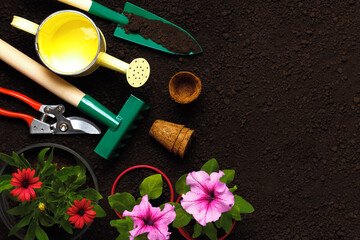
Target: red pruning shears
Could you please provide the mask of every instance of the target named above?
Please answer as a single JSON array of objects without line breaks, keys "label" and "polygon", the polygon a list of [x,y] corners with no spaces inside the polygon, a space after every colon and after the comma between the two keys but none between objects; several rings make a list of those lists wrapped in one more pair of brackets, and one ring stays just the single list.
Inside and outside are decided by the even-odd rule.
[{"label": "red pruning shears", "polygon": [[[101,131],[95,124],[88,120],[80,117],[64,117],[63,114],[65,110],[64,106],[60,104],[56,105],[45,105],[38,102],[20,93],[0,87],[0,93],[12,96],[19,99],[23,101],[29,105],[36,110],[42,113],[40,120],[32,116],[26,114],[8,111],[0,108],[0,115],[9,117],[22,119],[26,121],[30,128],[30,134],[79,134],[83,133],[92,134],[100,134]],[[48,117],[55,118],[56,122],[51,124],[46,122]]]}]

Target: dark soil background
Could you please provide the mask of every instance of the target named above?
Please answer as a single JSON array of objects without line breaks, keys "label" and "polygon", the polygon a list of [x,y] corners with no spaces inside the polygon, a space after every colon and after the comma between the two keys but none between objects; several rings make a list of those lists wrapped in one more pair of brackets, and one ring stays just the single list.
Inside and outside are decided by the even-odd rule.
[{"label": "dark soil background", "polygon": [[[360,82],[359,55],[360,3],[354,0],[340,1],[322,1],[318,0],[298,1],[283,0],[279,1],[243,1],[229,0],[225,1],[153,0],[132,2],[182,27],[197,39],[204,51],[201,55],[181,57],[164,53],[134,44],[114,37],[115,24],[96,17],[90,16],[102,31],[107,41],[108,53],[128,62],[137,57],[144,57],[149,61],[152,71],[148,83],[139,89],[130,88],[122,74],[103,68],[86,77],[66,79],[102,103],[117,114],[128,97],[133,94],[146,102],[152,108],[139,125],[129,144],[115,160],[104,160],[93,152],[102,135],[31,136],[25,122],[0,116],[0,151],[10,153],[30,144],[41,142],[54,142],[70,147],[86,156],[96,171],[105,200],[117,175],[127,168],[137,164],[148,164],[157,167],[166,173],[174,184],[182,174],[199,169],[209,158],[216,158],[223,169],[235,169],[237,174],[234,182],[238,187],[237,193],[253,204],[256,212],[243,217],[243,221],[237,223],[229,239],[360,239],[360,164],[359,160],[360,148]],[[1,0],[0,5],[0,37],[39,62],[34,46],[34,37],[10,26],[12,16],[17,15],[39,23],[54,11],[73,8],[53,0]],[[196,131],[196,137],[183,160],[175,157],[148,135],[148,131],[156,118],[182,124]],[[63,103],[66,107],[66,116],[86,116],[4,63],[0,63],[0,86],[21,92],[45,104]],[[168,83],[172,75],[179,71],[191,71],[202,80],[203,89],[200,97],[190,105],[180,105],[171,100],[168,90]],[[100,202],[108,214],[106,218],[96,220],[83,239],[115,239],[117,231],[109,226],[109,221],[117,217],[105,201]],[[38,114],[24,103],[7,96],[0,96],[0,107],[29,114]],[[122,191],[131,191],[149,172],[139,172],[129,174],[134,180],[123,180]],[[125,1],[98,0],[98,2],[121,12]],[[0,223],[1,239],[7,239],[8,230]],[[172,239],[182,239],[176,229],[172,229]],[[107,128],[99,124],[104,132]]]}]

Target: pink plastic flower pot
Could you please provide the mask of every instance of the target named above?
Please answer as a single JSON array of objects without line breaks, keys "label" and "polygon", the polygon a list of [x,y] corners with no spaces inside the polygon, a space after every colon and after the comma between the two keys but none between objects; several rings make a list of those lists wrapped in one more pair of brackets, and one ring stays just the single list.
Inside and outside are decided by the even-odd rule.
[{"label": "pink plastic flower pot", "polygon": [[[128,172],[132,170],[137,169],[145,168],[153,170],[161,174],[165,179],[166,180],[170,190],[170,202],[173,202],[174,200],[174,194],[173,187],[169,179],[163,172],[156,168],[148,165],[136,165],[125,170],[121,173],[118,176],[114,182],[111,191],[111,195],[115,194],[116,187],[120,179]],[[119,216],[119,218],[123,219],[122,215],[116,211],[114,209],[115,213]]]},{"label": "pink plastic flower pot", "polygon": [[[183,228],[178,228],[178,230],[183,237],[188,240],[197,240],[193,238],[192,238],[190,234]],[[234,218],[232,226],[229,232],[224,235],[223,237],[219,238],[219,240],[223,240],[224,239],[230,234],[234,227],[236,222],[236,221]],[[179,196],[176,202],[179,203],[181,198],[183,197]]]}]

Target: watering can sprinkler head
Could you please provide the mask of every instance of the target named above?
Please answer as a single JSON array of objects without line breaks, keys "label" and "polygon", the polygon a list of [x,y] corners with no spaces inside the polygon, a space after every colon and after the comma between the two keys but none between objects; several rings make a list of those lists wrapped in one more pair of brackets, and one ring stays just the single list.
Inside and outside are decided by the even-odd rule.
[{"label": "watering can sprinkler head", "polygon": [[126,71],[126,78],[129,85],[136,88],[141,86],[145,84],[149,77],[150,73],[150,66],[146,59],[142,58],[137,58],[132,61],[129,65]]}]

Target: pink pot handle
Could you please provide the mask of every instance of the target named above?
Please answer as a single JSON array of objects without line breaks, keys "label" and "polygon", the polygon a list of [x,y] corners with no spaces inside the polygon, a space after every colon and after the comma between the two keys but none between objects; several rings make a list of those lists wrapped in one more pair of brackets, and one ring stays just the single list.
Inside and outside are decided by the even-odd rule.
[{"label": "pink pot handle", "polygon": [[[184,228],[178,228],[178,230],[183,237],[188,240],[197,240],[193,238],[192,238],[190,234],[187,232],[186,232]],[[227,233],[222,237],[217,240],[222,240],[224,239],[230,234],[234,227],[236,222],[236,221],[234,218],[232,226],[229,232]],[[176,202],[179,203],[182,196],[179,196]]]},{"label": "pink pot handle", "polygon": [[[118,182],[123,175],[132,170],[142,168],[146,168],[151,169],[159,173],[164,177],[168,184],[170,191],[170,202],[173,202],[174,200],[174,192],[173,187],[169,179],[163,172],[156,168],[148,165],[136,165],[125,170],[121,173],[118,176],[114,182],[111,191],[111,195],[115,194],[116,187]],[[115,213],[119,216],[119,218],[123,219],[122,215],[116,211],[114,209]]]}]

